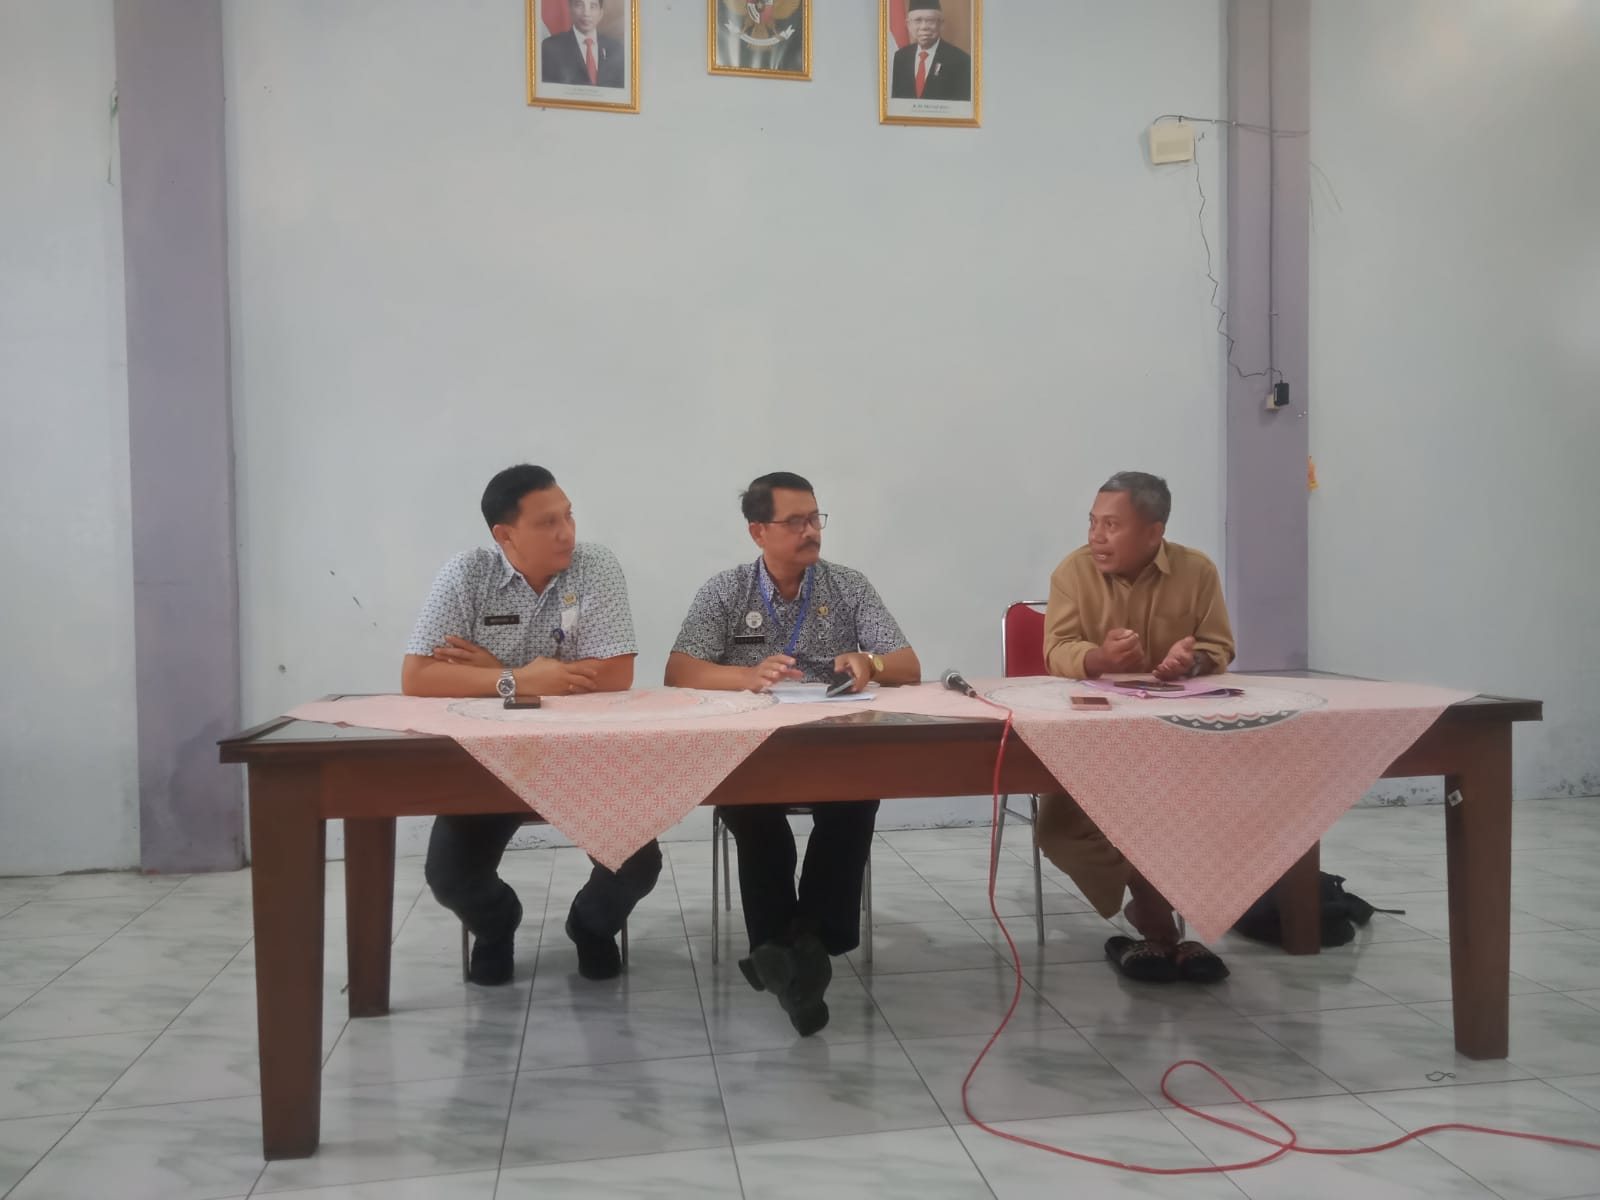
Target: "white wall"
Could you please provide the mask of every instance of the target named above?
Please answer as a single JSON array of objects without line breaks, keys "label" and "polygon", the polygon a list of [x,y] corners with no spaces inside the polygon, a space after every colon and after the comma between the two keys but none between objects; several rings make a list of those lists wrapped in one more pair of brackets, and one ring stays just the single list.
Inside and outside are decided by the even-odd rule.
[{"label": "white wall", "polygon": [[1516,783],[1519,796],[1600,794],[1600,470],[1600,336],[1600,158],[1595,157],[1594,114],[1600,107],[1600,5],[1570,0],[1465,5],[1449,0],[1321,0],[1313,7],[1312,156],[1327,178],[1315,178],[1311,313],[1313,449],[1321,486],[1311,501],[1311,660],[1330,669],[1419,679],[1545,699],[1546,721],[1516,734]]},{"label": "white wall", "polygon": [[[405,637],[433,573],[448,554],[485,538],[476,499],[492,472],[519,459],[550,465],[575,501],[581,536],[612,545],[629,575],[642,648],[638,680],[656,684],[690,595],[709,574],[753,554],[735,494],[755,473],[786,468],[811,476],[831,517],[824,553],[869,572],[932,671],[998,672],[997,621],[1005,602],[1042,596],[1052,566],[1078,542],[1094,487],[1121,466],[1166,472],[1179,499],[1173,536],[1221,554],[1220,357],[1199,235],[1194,169],[1148,167],[1142,133],[1152,116],[1177,111],[1214,115],[1222,101],[1219,3],[1062,3],[1048,29],[996,7],[985,40],[985,129],[923,131],[876,124],[874,5],[820,5],[811,84],[707,76],[704,4],[645,5],[641,116],[534,110],[523,106],[523,21],[520,4],[282,2],[227,5],[234,379],[240,487],[246,719],[255,720],[327,691],[393,690]],[[1216,142],[1201,144],[1210,236],[1220,256]],[[894,812],[933,820],[976,810],[944,802]]]},{"label": "white wall", "polygon": [[0,875],[136,865],[138,858],[131,567],[120,199],[112,178],[114,49],[111,1],[6,0],[0,7],[0,296],[0,551],[5,577],[0,649],[6,681],[0,692]]}]

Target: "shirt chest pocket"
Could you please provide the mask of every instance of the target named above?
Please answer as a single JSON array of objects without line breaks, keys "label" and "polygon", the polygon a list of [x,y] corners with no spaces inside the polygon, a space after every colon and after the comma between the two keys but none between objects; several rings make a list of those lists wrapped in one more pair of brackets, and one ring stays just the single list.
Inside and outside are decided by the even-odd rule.
[{"label": "shirt chest pocket", "polygon": [[473,640],[498,659],[503,666],[512,667],[522,666],[531,656],[525,648],[532,639],[526,615],[514,622],[507,621],[504,616],[491,615],[480,619]]},{"label": "shirt chest pocket", "polygon": [[1162,605],[1150,617],[1150,626],[1152,645],[1147,647],[1154,661],[1159,661],[1180,640],[1195,635],[1198,624],[1197,616],[1189,609],[1179,606]]}]

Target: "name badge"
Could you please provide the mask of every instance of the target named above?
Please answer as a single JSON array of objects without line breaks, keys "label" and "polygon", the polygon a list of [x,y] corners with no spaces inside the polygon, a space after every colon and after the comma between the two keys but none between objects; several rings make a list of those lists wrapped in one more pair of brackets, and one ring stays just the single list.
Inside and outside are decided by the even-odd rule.
[{"label": "name badge", "polygon": [[732,641],[734,645],[757,645],[764,644],[767,640],[765,636],[761,634],[740,634],[733,636]]},{"label": "name badge", "polygon": [[560,626],[564,632],[570,634],[577,624],[579,615],[579,608],[575,605],[562,609],[560,616]]},{"label": "name badge", "polygon": [[497,615],[486,615],[483,619],[483,623],[487,626],[508,626],[520,624],[521,618],[519,614],[499,614]]}]

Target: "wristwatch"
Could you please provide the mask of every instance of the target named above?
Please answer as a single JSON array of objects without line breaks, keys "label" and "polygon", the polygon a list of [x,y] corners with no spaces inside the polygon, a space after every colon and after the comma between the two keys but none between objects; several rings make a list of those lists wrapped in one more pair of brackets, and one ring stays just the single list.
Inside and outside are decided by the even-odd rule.
[{"label": "wristwatch", "polygon": [[871,668],[871,678],[877,678],[885,669],[885,660],[882,655],[870,654]]},{"label": "wristwatch", "polygon": [[499,696],[506,699],[513,699],[516,694],[516,683],[513,671],[505,670],[500,675],[496,684],[496,691]]}]

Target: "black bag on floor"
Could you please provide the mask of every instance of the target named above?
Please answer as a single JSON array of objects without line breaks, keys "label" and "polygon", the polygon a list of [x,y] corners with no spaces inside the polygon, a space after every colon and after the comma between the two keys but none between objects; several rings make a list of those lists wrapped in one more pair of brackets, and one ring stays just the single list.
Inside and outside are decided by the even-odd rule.
[{"label": "black bag on floor", "polygon": [[[1403,910],[1384,910],[1376,908],[1358,896],[1344,890],[1345,877],[1320,872],[1321,944],[1324,948],[1345,945],[1356,937],[1356,928],[1366,926],[1375,912],[1403,913]],[[1235,931],[1250,939],[1273,945],[1282,945],[1281,919],[1274,891],[1270,890],[1243,914],[1234,927]]]}]

